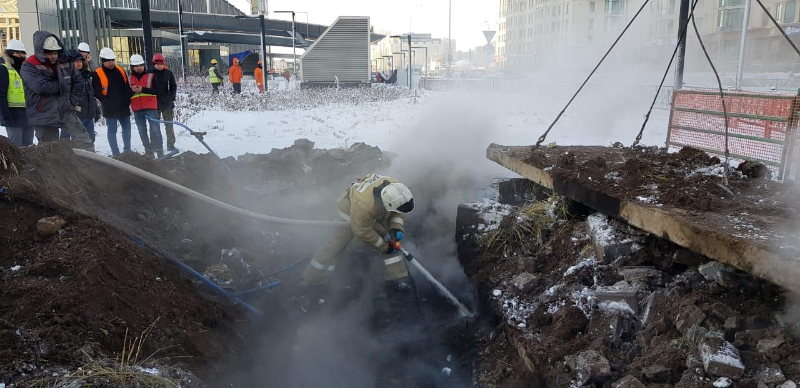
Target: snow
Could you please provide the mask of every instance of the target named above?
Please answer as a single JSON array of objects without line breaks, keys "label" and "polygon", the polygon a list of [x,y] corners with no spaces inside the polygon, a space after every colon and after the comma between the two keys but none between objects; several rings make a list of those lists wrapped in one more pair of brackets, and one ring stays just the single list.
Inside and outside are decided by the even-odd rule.
[{"label": "snow", "polygon": [[160,375],[160,371],[156,368],[149,368],[141,367],[142,366],[138,367],[139,371],[141,372],[155,376],[156,376]]},{"label": "snow", "polygon": [[497,289],[495,289],[494,291],[493,289],[493,293],[492,291],[494,297],[500,297],[502,295],[502,291]]},{"label": "snow", "polygon": [[721,377],[713,383],[713,387],[718,388],[726,388],[732,385],[732,381],[730,378],[726,377]]},{"label": "snow", "polygon": [[634,311],[631,307],[626,301],[622,300],[616,301],[603,301],[598,304],[598,308],[602,311],[606,313],[614,313],[616,312],[627,313],[631,315],[635,315]]},{"label": "snow", "polygon": [[599,213],[591,214],[587,219],[587,224],[596,244],[600,246],[607,246],[613,243],[615,239],[613,227],[609,224],[608,217]]},{"label": "snow", "polygon": [[22,267],[21,265],[17,265],[12,267],[9,269],[13,272],[19,271]]},{"label": "snow", "polygon": [[513,210],[513,206],[506,205],[493,201],[488,200],[486,201],[466,203],[464,205],[479,211],[479,215],[483,222],[477,226],[477,230],[481,232],[487,232],[497,230],[502,220]]},{"label": "snow", "polygon": [[599,263],[596,259],[593,253],[589,258],[573,266],[568,268],[563,275],[563,278],[573,274],[579,270],[583,268],[589,268],[594,267]]},{"label": "snow", "polygon": [[722,347],[712,352],[712,349],[704,343],[701,348],[701,354],[704,367],[708,369],[709,363],[714,362],[731,366],[740,369],[745,369],[736,349],[733,345],[726,341],[724,342]]},{"label": "snow", "polygon": [[450,376],[452,372],[452,369],[447,367],[445,367],[442,369],[442,373],[446,376]]}]

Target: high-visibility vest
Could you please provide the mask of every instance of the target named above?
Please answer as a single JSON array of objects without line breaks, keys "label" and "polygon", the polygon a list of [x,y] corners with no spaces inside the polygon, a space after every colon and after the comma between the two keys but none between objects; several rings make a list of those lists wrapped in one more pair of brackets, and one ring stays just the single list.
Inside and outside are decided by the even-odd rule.
[{"label": "high-visibility vest", "polygon": [[7,95],[7,100],[9,108],[25,108],[25,100],[23,82],[21,77],[15,69],[7,64],[2,64],[7,68],[9,76],[9,85]]},{"label": "high-visibility vest", "polygon": [[215,67],[210,67],[209,70],[209,79],[210,83],[215,84],[220,83],[221,80],[220,79],[217,75],[216,70],[215,72]]},{"label": "high-visibility vest", "polygon": [[[104,72],[104,68],[101,66],[96,69],[95,72],[98,76],[100,80],[102,88],[102,92],[103,96],[107,96],[109,83],[108,79]],[[127,84],[128,82],[127,76],[123,68],[119,66],[115,66],[122,76],[125,83]]]},{"label": "high-visibility vest", "polygon": [[[157,95],[141,92],[140,93],[136,93],[130,98],[131,102],[131,108],[134,112],[142,110],[158,110]],[[133,72],[130,77],[130,85],[133,86],[137,85],[143,88],[152,88],[154,74],[150,73],[146,73],[139,75]]]}]

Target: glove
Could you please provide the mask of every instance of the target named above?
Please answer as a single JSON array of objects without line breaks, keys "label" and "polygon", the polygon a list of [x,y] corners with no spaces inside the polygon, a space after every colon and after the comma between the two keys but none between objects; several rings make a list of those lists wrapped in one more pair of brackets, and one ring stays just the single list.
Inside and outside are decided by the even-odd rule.
[{"label": "glove", "polygon": [[391,233],[397,241],[402,241],[404,236],[404,232],[396,229],[393,229],[392,228]]},{"label": "glove", "polygon": [[392,245],[390,243],[388,247],[388,248],[385,252],[386,254],[390,254],[395,252],[396,251]]}]

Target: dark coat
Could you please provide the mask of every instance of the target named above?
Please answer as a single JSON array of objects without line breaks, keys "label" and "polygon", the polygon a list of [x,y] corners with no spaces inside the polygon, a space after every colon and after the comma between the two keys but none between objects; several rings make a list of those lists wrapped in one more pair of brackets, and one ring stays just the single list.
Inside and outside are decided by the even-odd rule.
[{"label": "dark coat", "polygon": [[80,103],[81,110],[78,114],[78,117],[82,119],[88,119],[99,120],[100,114],[100,108],[97,101],[94,97],[93,80],[93,72],[85,68],[80,73],[82,81],[83,80],[86,93]]},{"label": "dark coat", "polygon": [[174,76],[170,69],[165,68],[160,71],[154,69],[152,72],[155,75],[159,90],[158,97],[158,106],[159,111],[163,111],[173,109],[177,94],[177,84]]},{"label": "dark coat", "polygon": [[[26,108],[22,107],[14,108],[9,107],[8,101],[7,97],[10,79],[8,69],[4,66],[0,65],[0,125],[7,127],[27,127],[28,125]],[[21,62],[18,66],[14,60],[3,51],[2,58],[6,64],[19,72],[21,68]]]},{"label": "dark coat", "polygon": [[[47,31],[36,31],[34,35],[34,55],[28,58],[22,66],[20,74],[23,79],[25,94],[28,123],[33,126],[39,126],[60,127],[66,114],[75,112],[74,107],[79,105],[84,93],[83,81],[78,73],[67,60],[63,44],[57,36]],[[43,47],[45,39],[53,36],[61,47],[59,60],[57,64],[49,64],[45,56]]]},{"label": "dark coat", "polygon": [[94,92],[94,96],[101,102],[103,116],[107,118],[121,118],[130,117],[131,113],[130,108],[130,99],[133,93],[129,85],[116,68],[112,69],[108,69],[101,65],[97,69],[98,72],[102,71],[108,79],[109,84],[107,96],[102,95],[102,86],[98,75],[94,73],[92,81]]}]

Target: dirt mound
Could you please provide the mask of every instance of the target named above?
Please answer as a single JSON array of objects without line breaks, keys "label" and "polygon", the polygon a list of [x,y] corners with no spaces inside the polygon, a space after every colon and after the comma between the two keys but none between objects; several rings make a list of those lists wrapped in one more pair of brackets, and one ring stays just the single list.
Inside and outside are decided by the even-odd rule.
[{"label": "dirt mound", "polygon": [[17,169],[17,165],[19,157],[19,151],[11,142],[7,137],[0,136],[0,173],[7,175],[8,174],[15,173]]},{"label": "dirt mound", "polygon": [[[156,359],[171,359],[175,363],[185,363],[198,374],[209,372],[210,361],[233,357],[233,349],[244,340],[233,330],[233,322],[245,318],[242,311],[203,295],[177,268],[167,265],[148,250],[137,245],[112,228],[98,220],[67,211],[57,211],[22,200],[0,200],[0,284],[0,340],[4,345],[0,353],[0,380],[9,383],[19,379],[52,374],[55,367],[72,368],[85,365],[89,359],[116,358],[127,336],[128,342],[152,326],[140,354],[156,354]],[[44,237],[37,230],[37,222],[44,217],[60,216],[67,223],[52,236]]]}]

